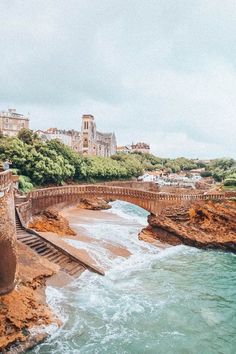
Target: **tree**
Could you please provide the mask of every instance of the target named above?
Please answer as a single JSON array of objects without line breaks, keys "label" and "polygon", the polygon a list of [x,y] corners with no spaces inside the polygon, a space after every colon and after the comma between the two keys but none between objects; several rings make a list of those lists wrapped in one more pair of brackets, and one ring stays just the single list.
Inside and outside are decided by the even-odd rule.
[{"label": "tree", "polygon": [[33,144],[34,141],[38,138],[37,134],[32,132],[31,130],[24,128],[22,128],[19,132],[17,136],[20,140],[27,144]]}]

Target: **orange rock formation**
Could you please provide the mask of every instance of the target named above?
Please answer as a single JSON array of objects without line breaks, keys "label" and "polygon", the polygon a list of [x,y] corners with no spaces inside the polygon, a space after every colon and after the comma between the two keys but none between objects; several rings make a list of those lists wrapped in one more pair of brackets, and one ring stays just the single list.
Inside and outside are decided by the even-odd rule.
[{"label": "orange rock formation", "polygon": [[219,248],[236,252],[236,204],[234,200],[228,201],[214,202],[210,201],[206,202],[196,202],[189,206],[174,207],[164,209],[158,216],[150,215],[148,218],[149,226],[142,231],[139,236],[142,239],[149,237],[174,245],[181,244],[186,244],[192,246],[207,248]]},{"label": "orange rock formation", "polygon": [[33,218],[33,220],[29,223],[29,227],[36,230],[36,231],[47,232],[53,232],[59,235],[72,235],[72,236],[76,235],[76,232],[71,229],[69,225],[69,222],[62,216],[61,216],[56,208],[50,207],[52,208],[48,208],[38,215]]},{"label": "orange rock formation", "polygon": [[46,278],[51,276],[58,271],[58,267],[47,261],[43,260],[33,252],[25,245],[19,243],[17,244],[18,252],[18,276],[16,289],[10,293],[10,294],[0,297],[0,351],[4,348],[8,348],[13,344],[24,342],[23,347],[25,349],[43,339],[46,334],[40,334],[33,339],[29,331],[32,327],[36,327],[49,324],[53,321],[57,321],[53,316],[51,311],[45,303],[44,288]]},{"label": "orange rock formation", "polygon": [[95,198],[84,199],[86,198],[80,200],[80,202],[78,205],[79,208],[90,210],[103,210],[110,209],[111,207],[108,203],[107,201],[102,198],[97,198],[93,197]]}]

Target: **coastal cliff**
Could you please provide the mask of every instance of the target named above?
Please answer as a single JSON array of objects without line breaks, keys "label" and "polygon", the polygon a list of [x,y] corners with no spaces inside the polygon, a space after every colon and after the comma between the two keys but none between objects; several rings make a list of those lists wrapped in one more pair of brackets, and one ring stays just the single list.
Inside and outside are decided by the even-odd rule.
[{"label": "coastal cliff", "polygon": [[179,206],[163,209],[157,216],[149,215],[148,220],[149,226],[142,230],[138,237],[141,239],[146,240],[150,238],[174,245],[183,244],[203,248],[216,248],[236,252],[236,202],[228,200],[229,201],[220,201],[195,202],[190,205],[183,206]]},{"label": "coastal cliff", "polygon": [[69,227],[69,222],[62,216],[61,216],[59,212],[56,208],[51,207],[46,209],[39,214],[33,217],[32,221],[30,222],[28,226],[33,229],[37,231],[44,232],[53,232],[57,234],[58,235],[69,235],[73,236],[77,233]]},{"label": "coastal cliff", "polygon": [[51,311],[45,302],[45,297],[44,288],[46,283],[46,279],[54,274],[58,271],[58,267],[45,259],[43,261],[37,254],[33,252],[26,246],[18,242],[17,244],[18,262],[18,268],[17,285],[15,289],[9,294],[2,296],[0,300],[0,352],[4,349],[12,349],[12,344],[16,353],[21,352],[34,345],[45,338],[47,334],[41,330],[34,336],[30,331],[33,327],[36,331],[44,326],[53,322],[57,322]]}]

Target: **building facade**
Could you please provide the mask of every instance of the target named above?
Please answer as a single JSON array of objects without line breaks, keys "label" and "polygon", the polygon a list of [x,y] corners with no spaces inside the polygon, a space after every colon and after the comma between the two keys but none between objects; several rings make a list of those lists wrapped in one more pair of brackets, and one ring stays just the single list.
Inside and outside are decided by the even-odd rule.
[{"label": "building facade", "polygon": [[150,145],[146,143],[142,142],[139,142],[135,144],[133,143],[132,142],[131,148],[131,152],[149,153],[150,153]]},{"label": "building facade", "polygon": [[20,130],[24,128],[29,129],[29,118],[25,116],[22,114],[16,112],[16,109],[9,109],[6,111],[1,111],[0,114],[0,131],[6,136],[16,136]]},{"label": "building facade", "polygon": [[108,157],[115,154],[117,146],[116,142],[116,138],[114,133],[102,133],[97,130],[95,120],[92,115],[87,114],[82,116],[81,137],[81,151],[83,155],[94,155],[99,156]]},{"label": "building facade", "polygon": [[80,134],[78,131],[72,130],[66,131],[68,130],[62,130],[55,128],[50,128],[44,131],[40,130],[35,131],[38,135],[43,141],[49,141],[55,139],[59,140],[59,141],[75,150],[75,151],[80,152]]},{"label": "building facade", "polygon": [[117,148],[117,152],[128,153],[133,153],[137,152],[144,153],[150,153],[150,145],[146,143],[142,142],[139,142],[135,144],[133,143],[130,145],[122,146],[118,146]]},{"label": "building facade", "polygon": [[95,120],[92,115],[87,114],[82,116],[82,120],[81,131],[71,130],[60,130],[56,128],[50,128],[45,131],[39,130],[35,132],[45,141],[48,140],[57,139],[66,145],[70,147],[75,151],[84,155],[93,156],[99,156],[108,157],[116,153],[116,138],[114,133],[102,133],[97,131]]}]

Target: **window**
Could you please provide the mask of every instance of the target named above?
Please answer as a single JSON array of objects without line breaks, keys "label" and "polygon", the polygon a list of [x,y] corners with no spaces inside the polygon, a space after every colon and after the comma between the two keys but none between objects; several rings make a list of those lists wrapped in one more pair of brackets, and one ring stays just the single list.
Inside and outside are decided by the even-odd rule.
[{"label": "window", "polygon": [[83,143],[83,147],[86,148],[88,148],[88,140],[89,139],[85,138]]},{"label": "window", "polygon": [[84,128],[85,130],[88,129],[89,125],[89,123],[90,122],[86,121],[84,123]]}]

